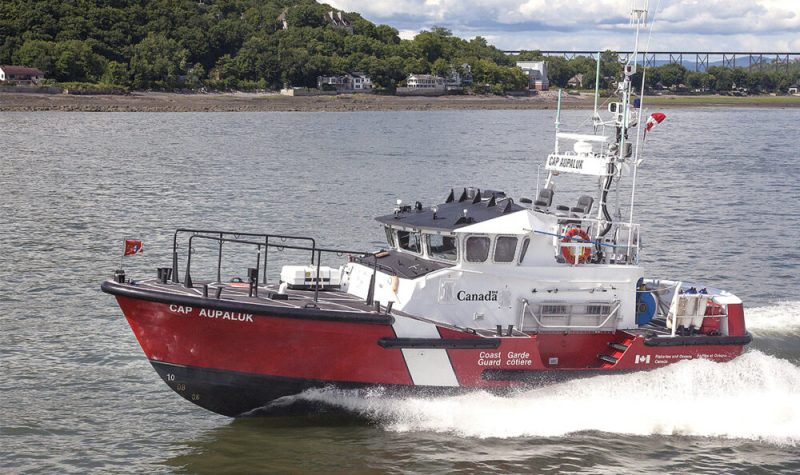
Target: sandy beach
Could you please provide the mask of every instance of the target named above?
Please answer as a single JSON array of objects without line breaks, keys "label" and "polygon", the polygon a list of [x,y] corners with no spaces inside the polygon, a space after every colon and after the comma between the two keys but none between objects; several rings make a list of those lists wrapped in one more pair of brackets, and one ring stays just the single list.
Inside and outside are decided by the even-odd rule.
[{"label": "sandy beach", "polygon": [[[553,109],[557,106],[557,91],[547,91],[536,96],[526,97],[498,96],[492,95],[478,96],[406,97],[362,94],[331,96],[285,96],[273,93],[225,93],[191,94],[148,92],[134,92],[127,95],[83,95],[16,93],[0,92],[0,111],[137,112],[259,112],[264,111],[337,112],[360,111],[489,110]],[[648,98],[649,104],[661,107],[800,107],[800,96],[764,96],[742,97],[712,96],[661,96]],[[583,93],[578,95],[564,94],[562,98],[562,107],[568,109],[592,108],[593,104],[592,94]]]}]

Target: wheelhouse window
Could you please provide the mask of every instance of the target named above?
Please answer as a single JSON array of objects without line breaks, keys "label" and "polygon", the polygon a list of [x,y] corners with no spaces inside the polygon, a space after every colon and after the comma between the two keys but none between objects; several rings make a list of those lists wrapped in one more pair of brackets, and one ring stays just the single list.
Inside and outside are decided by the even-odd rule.
[{"label": "wheelhouse window", "polygon": [[434,259],[438,259],[450,261],[457,261],[457,244],[456,237],[430,234],[426,235],[428,248],[428,256]]},{"label": "wheelhouse window", "polygon": [[522,244],[522,246],[518,263],[520,263],[521,264],[524,259],[530,243],[530,239],[529,238],[525,238]]},{"label": "wheelhouse window", "polygon": [[397,231],[397,236],[398,246],[400,249],[415,253],[421,253],[421,237],[419,232]]},{"label": "wheelhouse window", "polygon": [[508,236],[499,236],[496,240],[495,246],[494,259],[495,262],[513,262],[516,250],[517,242],[517,238]]},{"label": "wheelhouse window", "polygon": [[488,237],[482,236],[469,236],[466,241],[466,258],[468,262],[483,262],[487,260],[489,253],[491,241]]},{"label": "wheelhouse window", "polygon": [[394,236],[394,233],[391,227],[387,226],[386,225],[385,230],[385,231],[387,242],[390,248],[392,248],[396,247]]}]

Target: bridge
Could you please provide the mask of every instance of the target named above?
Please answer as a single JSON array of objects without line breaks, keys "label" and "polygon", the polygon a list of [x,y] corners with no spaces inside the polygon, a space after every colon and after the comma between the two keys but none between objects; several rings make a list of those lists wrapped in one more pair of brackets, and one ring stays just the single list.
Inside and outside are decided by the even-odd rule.
[{"label": "bridge", "polygon": [[[709,67],[718,65],[728,68],[746,68],[750,70],[755,67],[769,66],[779,70],[784,67],[787,72],[791,63],[800,61],[800,52],[646,52],[638,52],[637,63],[649,67],[654,67],[664,64],[677,64],[692,69],[697,72],[704,71]],[[543,56],[561,56],[568,60],[580,56],[596,57],[597,51],[531,50],[540,52]],[[630,51],[617,51],[621,62],[625,63],[634,53]],[[523,51],[517,50],[507,50],[503,52],[510,55],[517,55]]]}]

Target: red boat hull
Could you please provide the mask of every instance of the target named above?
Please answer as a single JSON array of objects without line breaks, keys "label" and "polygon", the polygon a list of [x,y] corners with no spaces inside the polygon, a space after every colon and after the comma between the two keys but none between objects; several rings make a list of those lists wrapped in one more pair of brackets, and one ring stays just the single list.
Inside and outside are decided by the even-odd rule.
[{"label": "red boat hull", "polygon": [[[479,388],[497,390],[598,374],[653,369],[685,359],[703,358],[722,362],[740,355],[750,336],[675,339],[669,346],[652,346],[652,339],[622,331],[614,333],[548,333],[488,338],[441,326],[436,328],[439,338],[398,338],[393,326],[394,318],[390,315],[327,315],[318,311],[299,314],[275,307],[264,313],[250,313],[220,308],[223,302],[217,301],[216,308],[201,307],[201,298],[197,307],[128,295],[120,291],[125,285],[111,284],[103,289],[114,294],[145,354],[164,381],[181,396],[202,407],[224,415],[237,416],[259,409],[281,411],[285,406],[279,398],[295,395],[309,388],[329,386],[352,388],[379,386],[393,390],[458,391]],[[432,374],[420,375],[420,367],[411,360],[428,358],[437,366]],[[456,378],[436,383],[436,374],[452,374]],[[608,343],[615,343],[625,351],[612,349]],[[608,355],[605,362],[598,355]]]}]

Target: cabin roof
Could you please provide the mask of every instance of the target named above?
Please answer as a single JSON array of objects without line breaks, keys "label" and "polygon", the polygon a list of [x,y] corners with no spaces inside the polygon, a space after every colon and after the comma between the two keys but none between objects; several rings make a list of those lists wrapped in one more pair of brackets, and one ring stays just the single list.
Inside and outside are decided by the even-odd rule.
[{"label": "cabin roof", "polygon": [[18,75],[33,76],[43,76],[44,74],[40,69],[31,67],[11,65],[0,65],[0,68],[8,74]]},{"label": "cabin roof", "polygon": [[452,189],[445,203],[436,205],[437,211],[434,216],[433,207],[424,207],[418,202],[413,205],[399,206],[395,213],[378,217],[377,221],[390,226],[403,227],[441,231],[449,231],[483,222],[509,214],[526,208],[516,204],[502,192],[472,188],[466,188],[458,194]]},{"label": "cabin roof", "polygon": [[541,220],[536,218],[531,210],[527,210],[513,212],[502,215],[491,221],[476,223],[459,228],[455,232],[459,234],[500,234],[523,235],[528,234],[535,229],[542,229],[544,226]]}]

